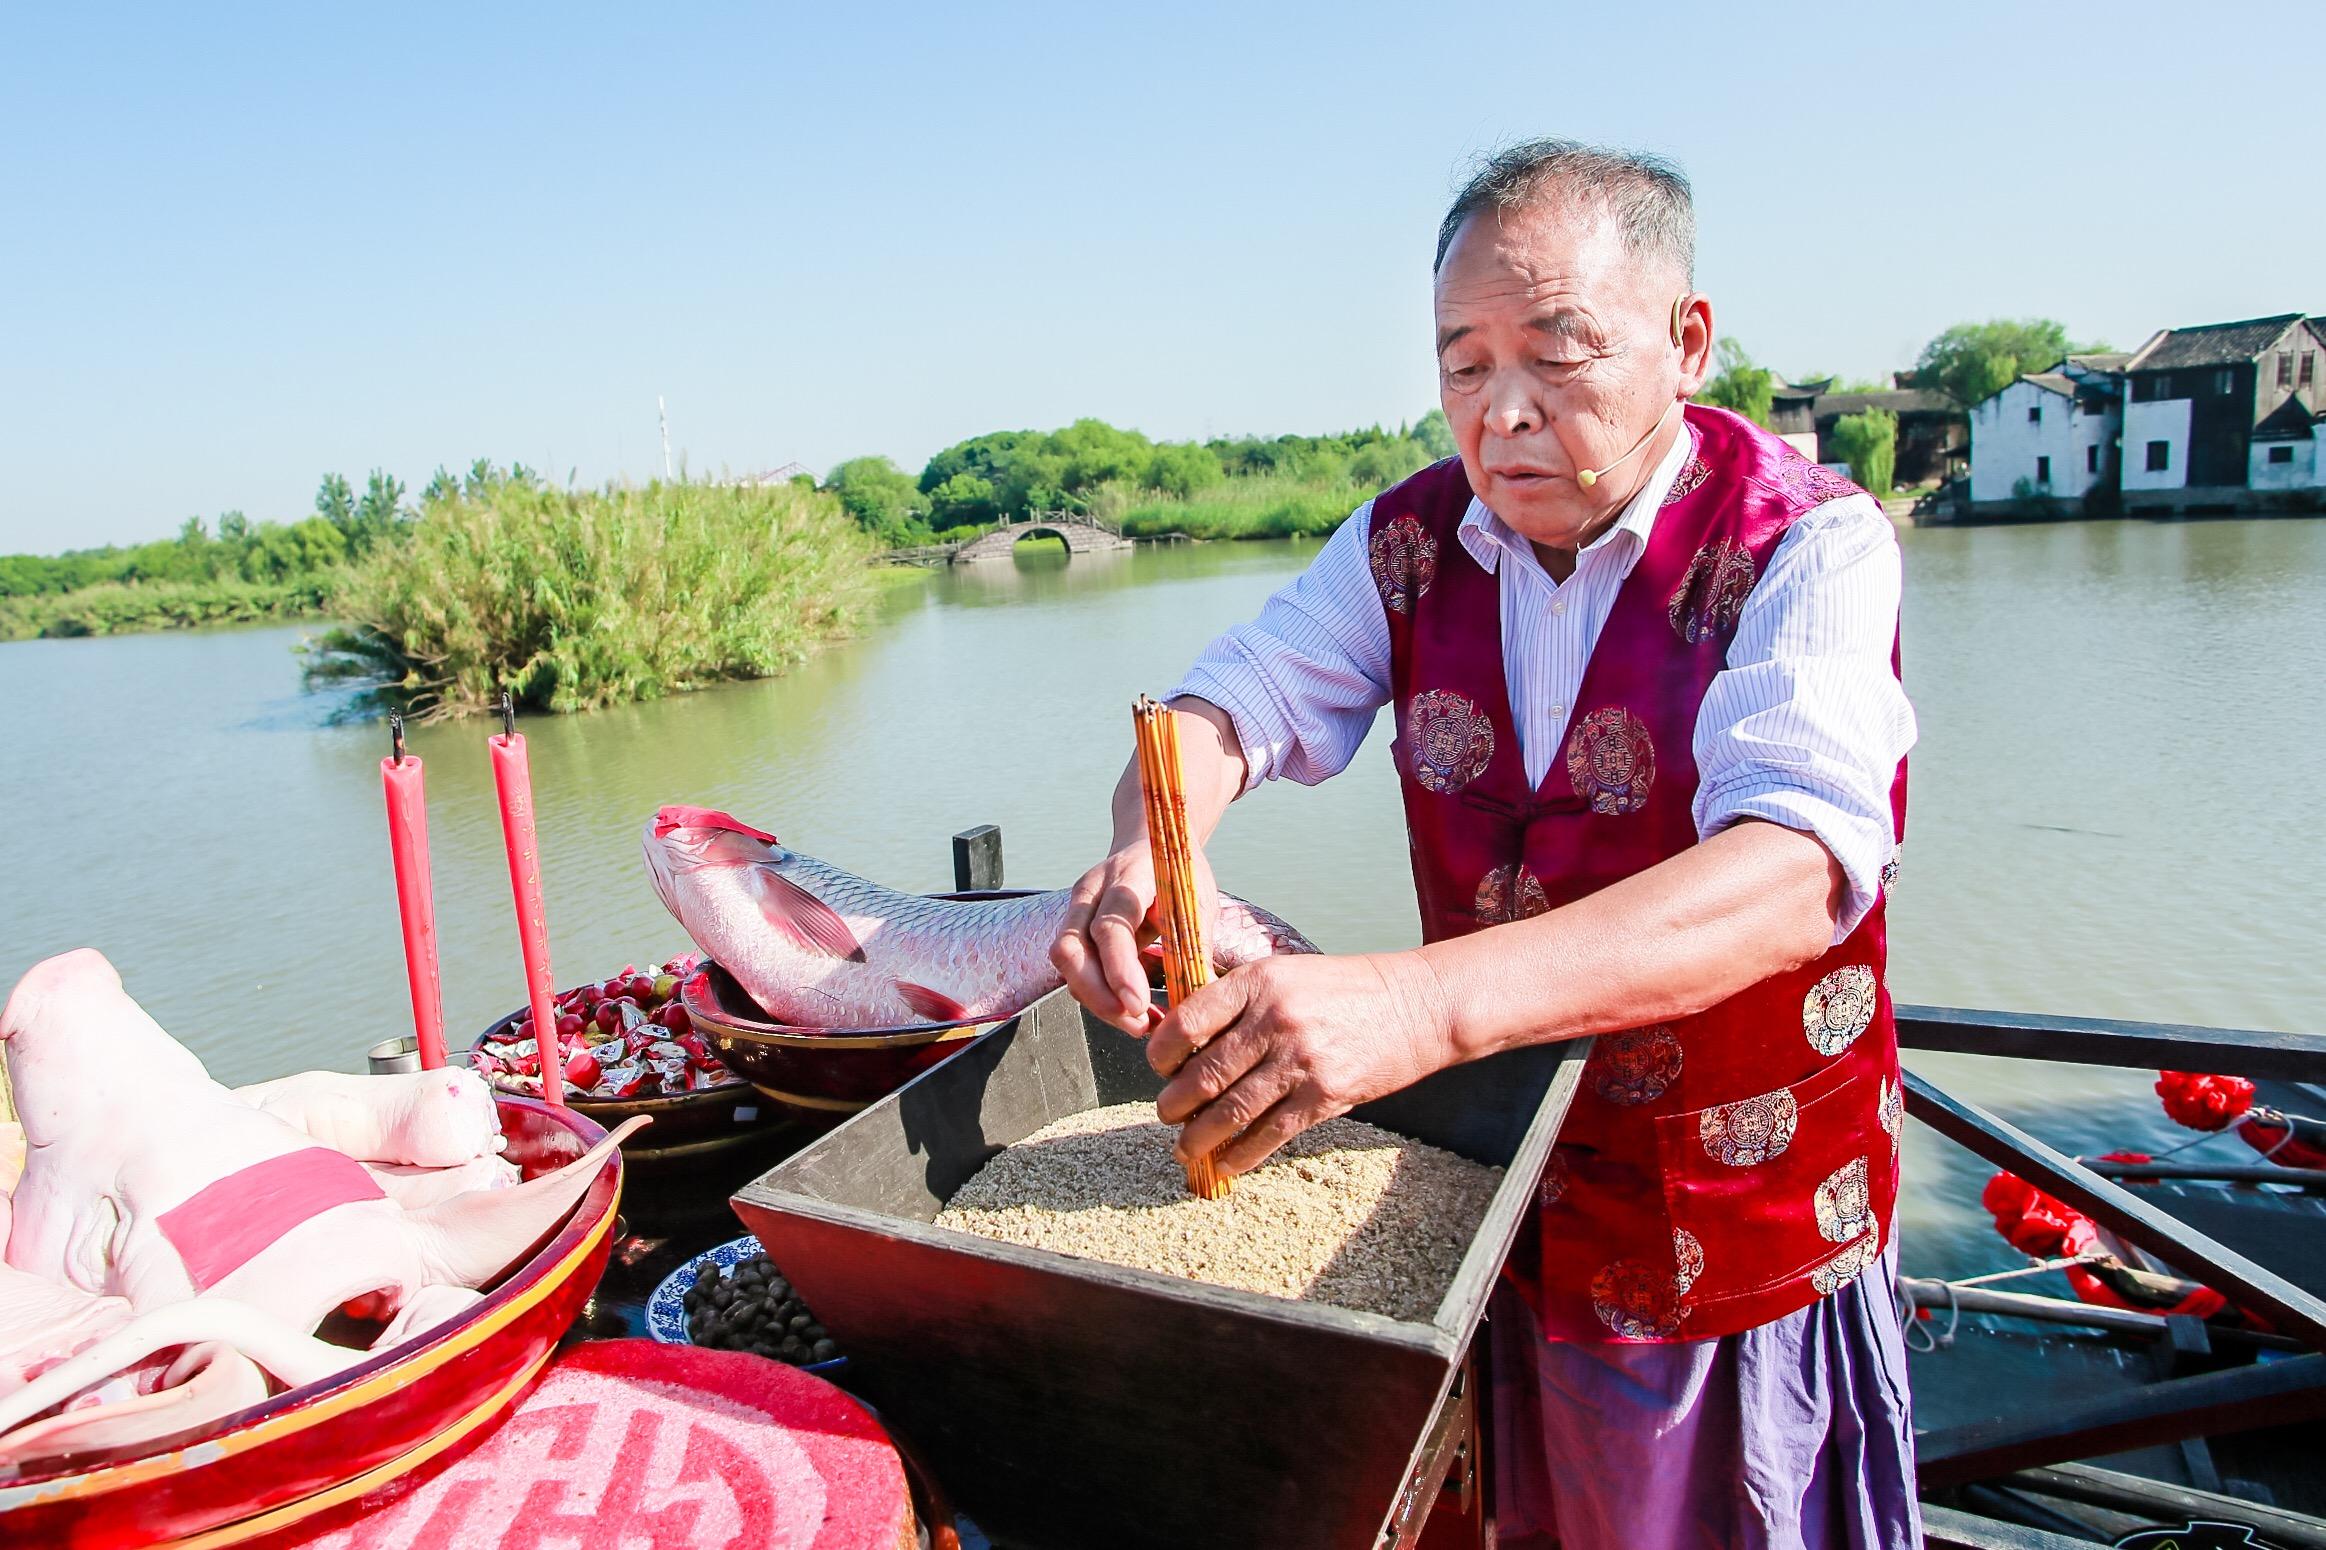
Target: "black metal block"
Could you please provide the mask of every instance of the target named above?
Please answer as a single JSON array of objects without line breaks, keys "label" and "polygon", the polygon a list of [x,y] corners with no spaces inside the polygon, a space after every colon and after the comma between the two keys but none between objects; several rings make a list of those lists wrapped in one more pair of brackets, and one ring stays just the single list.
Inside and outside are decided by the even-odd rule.
[{"label": "black metal block", "polygon": [[1507,1171],[1450,1289],[1430,1322],[1418,1323],[1236,1291],[979,1238],[929,1225],[950,1195],[997,1152],[1058,1118],[1106,1104],[1151,1100],[1161,1086],[1136,1042],[1088,1018],[1061,992],[771,1170],[735,1196],[735,1208],[855,1362],[854,1382],[919,1449],[966,1512],[1010,1543],[1055,1550],[1093,1546],[1368,1550],[1419,1458],[1508,1250],[1527,1213],[1589,1044],[1536,1047],[1439,1073],[1355,1116]]},{"label": "black metal block", "polygon": [[1002,886],[1003,866],[1001,832],[997,825],[985,824],[957,833],[952,839],[955,888],[959,893],[997,889]]}]

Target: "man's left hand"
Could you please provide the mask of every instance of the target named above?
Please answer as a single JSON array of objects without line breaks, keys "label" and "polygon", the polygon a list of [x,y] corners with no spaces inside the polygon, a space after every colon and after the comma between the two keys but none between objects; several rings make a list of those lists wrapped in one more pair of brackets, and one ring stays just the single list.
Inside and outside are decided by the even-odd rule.
[{"label": "man's left hand", "polygon": [[1449,1011],[1434,972],[1414,953],[1353,956],[1284,955],[1248,964],[1190,996],[1158,1025],[1147,1041],[1150,1065],[1172,1079],[1156,1100],[1165,1123],[1184,1123],[1177,1150],[1183,1161],[1210,1153],[1223,1176],[1250,1171],[1300,1132],[1359,1105],[1405,1087],[1452,1061]]}]

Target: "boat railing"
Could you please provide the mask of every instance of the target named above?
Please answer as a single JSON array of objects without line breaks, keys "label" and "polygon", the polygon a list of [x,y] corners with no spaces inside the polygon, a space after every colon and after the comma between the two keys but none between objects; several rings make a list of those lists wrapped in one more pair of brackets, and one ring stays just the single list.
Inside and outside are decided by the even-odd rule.
[{"label": "boat railing", "polygon": [[[2153,1341],[2162,1377],[2131,1394],[2049,1395],[2000,1416],[1919,1433],[1916,1456],[1921,1489],[1987,1508],[2003,1482],[2058,1494],[2066,1478],[2091,1501],[2139,1499],[2153,1510],[2162,1493],[2193,1513],[2233,1504],[2288,1544],[2326,1544],[2326,1526],[2299,1513],[2272,1511],[2219,1495],[2203,1439],[2248,1429],[2311,1422],[2326,1416],[2326,1301],[2169,1214],[2119,1181],[2192,1175],[2234,1182],[2249,1169],[2081,1162],[1912,1071],[1905,1078],[1907,1112],[1943,1136],[2076,1208],[2120,1237],[2268,1323],[2273,1333],[2209,1329],[2200,1318],[2092,1308],[2089,1325]],[[1895,1017],[1901,1049],[2137,1069],[2191,1071],[2297,1083],[2326,1083],[2326,1039],[2288,1033],[1902,1005]],[[1926,1542],[1937,1550],[2037,1550],[2091,1543],[1980,1513],[1925,1503]],[[2179,1445],[2200,1489],[2174,1489],[2077,1462],[2156,1445]],[[984,824],[954,837],[955,884],[961,892],[1002,886],[1001,831]],[[2078,1309],[2046,1299],[1994,1293],[1965,1299],[2011,1314],[2043,1302],[2045,1315],[2065,1320]],[[2253,1178],[2298,1186],[2314,1183],[2309,1170],[2270,1167]],[[2217,1340],[2226,1355],[2261,1359],[2202,1372]]]},{"label": "boat railing", "polygon": [[[1907,1112],[1943,1136],[2083,1212],[2116,1236],[2220,1294],[2298,1345],[2300,1353],[2186,1376],[2166,1376],[2131,1395],[2061,1396],[1993,1418],[1925,1432],[1917,1440],[1918,1469],[1924,1490],[1941,1489],[2138,1448],[2326,1417],[2326,1302],[2299,1285],[2169,1214],[2118,1181],[2157,1175],[2152,1165],[2090,1165],[2068,1156],[1988,1111],[1909,1071],[1906,1077]],[[1901,1049],[2130,1068],[2166,1069],[2305,1083],[2326,1081],[2326,1040],[2296,1034],[1901,1005],[1895,1014]],[[2167,1372],[2208,1351],[2204,1322],[2178,1315],[2163,1319]],[[2270,1174],[2281,1182],[2300,1183],[2299,1170],[2277,1169]]]}]

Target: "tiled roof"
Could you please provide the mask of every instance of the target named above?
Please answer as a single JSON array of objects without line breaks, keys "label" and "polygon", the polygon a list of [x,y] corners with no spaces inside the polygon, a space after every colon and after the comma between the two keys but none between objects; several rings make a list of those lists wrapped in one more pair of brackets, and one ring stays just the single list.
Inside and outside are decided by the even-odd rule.
[{"label": "tiled roof", "polygon": [[2074,396],[2077,387],[2073,380],[2057,372],[2025,373],[2019,379],[2046,390],[2065,396]]},{"label": "tiled roof", "polygon": [[1815,401],[1815,415],[1821,421],[1832,415],[1847,415],[1877,408],[1900,414],[1922,412],[1953,414],[1961,412],[1951,400],[1938,393],[1913,389],[1868,392],[1824,394]]},{"label": "tiled roof", "polygon": [[2315,434],[2314,427],[2322,417],[2311,409],[2297,392],[2290,396],[2254,427],[2253,438],[2257,440],[2298,440]]},{"label": "tiled roof", "polygon": [[2120,372],[2132,358],[2131,352],[2092,352],[2066,356],[2066,362],[2093,372]]},{"label": "tiled roof", "polygon": [[2147,344],[2126,366],[2130,371],[2226,366],[2248,362],[2270,347],[2290,326],[2303,320],[2303,314],[2293,313],[2273,317],[2171,330]]}]

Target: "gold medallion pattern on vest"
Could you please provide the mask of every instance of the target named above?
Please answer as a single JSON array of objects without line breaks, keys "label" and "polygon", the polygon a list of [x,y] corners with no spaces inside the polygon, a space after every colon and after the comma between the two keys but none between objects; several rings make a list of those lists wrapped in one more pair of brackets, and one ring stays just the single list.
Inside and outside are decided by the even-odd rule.
[{"label": "gold medallion pattern on vest", "polygon": [[1880,1239],[1870,1231],[1866,1236],[1849,1245],[1824,1263],[1813,1268],[1810,1274],[1812,1289],[1820,1296],[1830,1296],[1872,1264],[1880,1251]]},{"label": "gold medallion pattern on vest", "polygon": [[1709,478],[1710,468],[1698,452],[1692,452],[1659,505],[1663,507],[1671,506],[1691,494]]},{"label": "gold medallion pattern on vest", "polygon": [[1597,814],[1616,816],[1637,812],[1644,807],[1655,776],[1655,754],[1646,724],[1621,707],[1609,706],[1593,711],[1578,723],[1566,746],[1565,764],[1573,790]]},{"label": "gold medallion pattern on vest", "polygon": [[1430,690],[1416,696],[1410,704],[1406,731],[1414,777],[1424,788],[1439,794],[1453,794],[1483,773],[1493,753],[1495,738],[1491,721],[1476,703],[1454,690]]},{"label": "gold medallion pattern on vest", "polygon": [[1698,549],[1667,605],[1667,615],[1674,630],[1682,641],[1693,644],[1733,630],[1756,575],[1751,555],[1743,547],[1727,540],[1716,540]]},{"label": "gold medallion pattern on vest", "polygon": [[1587,1063],[1586,1071],[1600,1099],[1619,1106],[1635,1106],[1657,1100],[1679,1078],[1684,1060],[1681,1042],[1668,1026],[1657,1025],[1601,1038]]},{"label": "gold medallion pattern on vest", "polygon": [[1674,1284],[1677,1297],[1684,1299],[1701,1276],[1705,1265],[1705,1254],[1700,1241],[1692,1234],[1683,1229],[1674,1228],[1673,1235],[1675,1262]]},{"label": "gold medallion pattern on vest", "polygon": [[1570,1179],[1568,1159],[1563,1149],[1554,1147],[1548,1159],[1538,1191],[1539,1204],[1546,1209],[1555,1206],[1566,1192]]},{"label": "gold medallion pattern on vest", "polygon": [[1872,1230],[1867,1158],[1860,1157],[1836,1170],[1819,1185],[1815,1193],[1814,1208],[1819,1231],[1829,1242],[1845,1243],[1864,1235]]},{"label": "gold medallion pattern on vest", "polygon": [[1502,924],[1543,914],[1550,908],[1543,882],[1521,862],[1494,867],[1481,878],[1474,901],[1474,912],[1482,924]]},{"label": "gold medallion pattern on vest", "polygon": [[1595,1315],[1619,1340],[1665,1340],[1678,1333],[1682,1314],[1675,1274],[1636,1260],[1624,1259],[1605,1266],[1592,1278],[1591,1293]]},{"label": "gold medallion pattern on vest", "polygon": [[1387,523],[1373,534],[1369,547],[1370,568],[1386,607],[1399,614],[1411,615],[1415,602],[1428,591],[1435,574],[1438,543],[1410,513]]},{"label": "gold medallion pattern on vest", "polygon": [[1745,1167],[1767,1162],[1783,1154],[1793,1139],[1798,1121],[1798,1105],[1791,1091],[1779,1090],[1705,1110],[1699,1118],[1699,1138],[1707,1155],[1730,1167]]},{"label": "gold medallion pattern on vest", "polygon": [[1877,982],[1871,967],[1851,964],[1833,971],[1818,981],[1803,1000],[1803,1029],[1808,1042],[1821,1054],[1835,1057],[1847,1049],[1870,1025],[1877,1007]]}]

